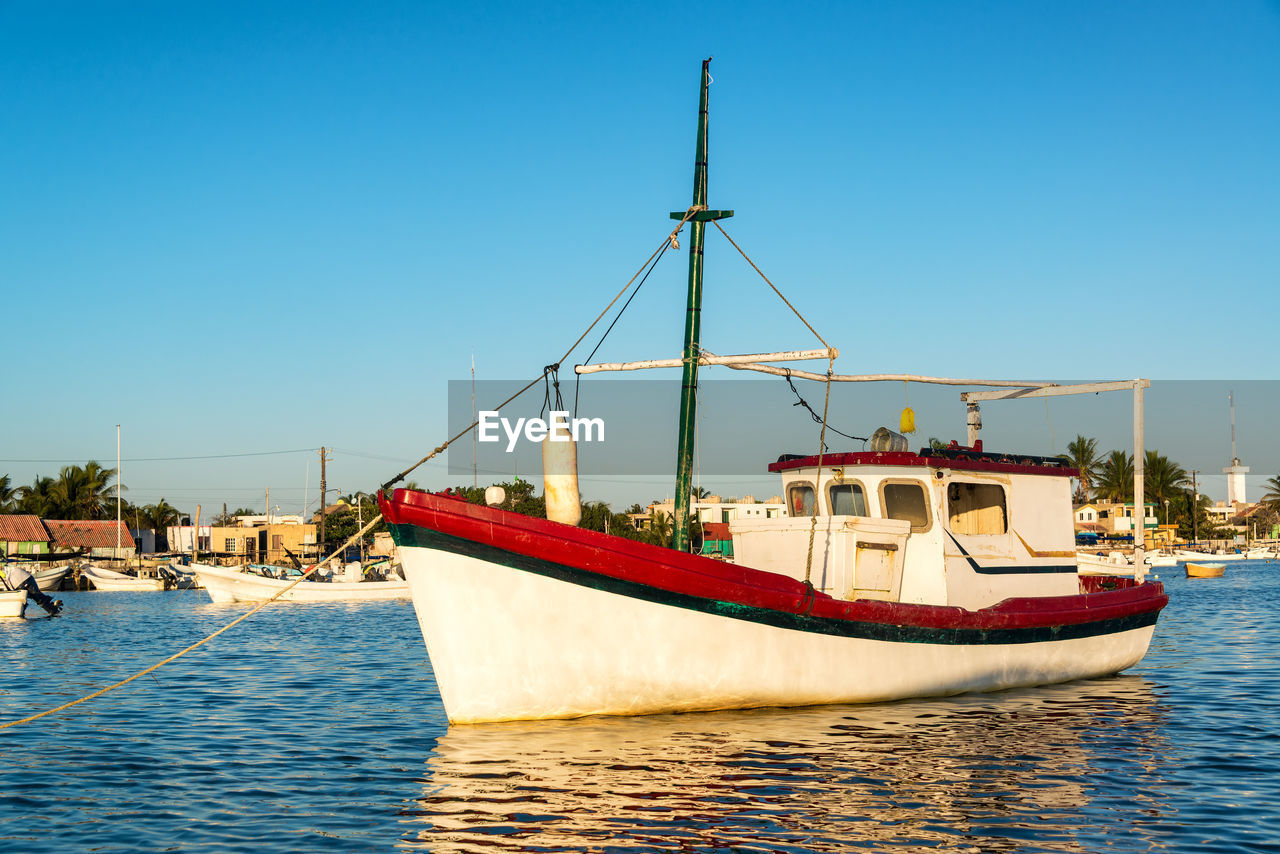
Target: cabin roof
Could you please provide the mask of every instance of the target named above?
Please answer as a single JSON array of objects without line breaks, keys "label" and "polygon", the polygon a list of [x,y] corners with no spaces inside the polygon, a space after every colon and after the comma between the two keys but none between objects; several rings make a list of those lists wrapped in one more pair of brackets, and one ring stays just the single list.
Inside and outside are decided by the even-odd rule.
[{"label": "cabin roof", "polygon": [[[943,469],[1067,477],[1078,477],[1078,470],[1070,468],[1062,459],[1021,454],[1004,454],[952,449],[945,450],[921,449],[919,453],[905,452],[852,452],[823,454],[822,467],[886,466]],[[767,467],[770,472],[780,472],[797,469],[818,467],[818,456],[785,455]]]}]

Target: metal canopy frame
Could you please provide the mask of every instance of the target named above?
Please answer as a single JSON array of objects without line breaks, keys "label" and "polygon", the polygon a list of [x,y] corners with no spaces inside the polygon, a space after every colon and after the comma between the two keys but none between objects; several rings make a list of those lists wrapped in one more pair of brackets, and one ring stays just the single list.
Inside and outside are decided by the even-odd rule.
[{"label": "metal canopy frame", "polygon": [[[1088,394],[1116,391],[1133,391],[1134,464],[1134,577],[1138,584],[1145,578],[1144,390],[1150,387],[1150,380],[1142,378],[1129,380],[1063,384],[1045,381],[993,380],[937,377],[909,374],[830,375],[766,364],[770,362],[787,362],[837,358],[838,350],[832,348],[721,356],[700,349],[697,361],[699,366],[720,365],[737,370],[747,370],[820,382],[905,382],[957,386],[983,386],[990,390],[962,392],[960,396],[966,407],[967,443],[973,448],[981,428],[980,402]],[[663,368],[685,367],[687,360],[682,358],[584,365],[574,366],[577,375]]]}]

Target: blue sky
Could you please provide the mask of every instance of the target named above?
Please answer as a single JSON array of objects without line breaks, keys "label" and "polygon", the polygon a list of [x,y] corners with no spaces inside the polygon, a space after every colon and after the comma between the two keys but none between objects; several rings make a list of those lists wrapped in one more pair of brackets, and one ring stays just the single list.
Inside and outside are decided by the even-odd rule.
[{"label": "blue sky", "polygon": [[[699,62],[712,54],[710,205],[737,210],[727,230],[842,353],[837,371],[1032,377],[1275,380],[1274,305],[1280,259],[1280,5],[1273,3],[740,3],[698,8],[657,4],[56,2],[0,2],[0,269],[8,322],[0,469],[22,484],[65,463],[115,459],[115,424],[122,424],[126,482],[135,502],[165,497],[185,510],[261,504],[267,487],[284,512],[316,498],[319,445],[335,448],[328,482],[343,491],[368,490],[444,439],[448,380],[467,379],[473,353],[482,380],[530,378],[565,350],[654,248],[689,199]],[[704,345],[723,354],[809,346],[811,337],[721,239],[708,245]],[[608,361],[679,355],[686,255],[667,257],[597,356]],[[1149,444],[1186,459],[1204,450],[1175,415],[1148,425]],[[586,496],[630,504],[670,492],[653,480],[588,482]],[[1267,454],[1260,417],[1275,398],[1267,395],[1242,414],[1242,458]],[[1206,415],[1203,440],[1220,446],[1225,406]],[[441,462],[413,475],[424,486],[456,482]],[[865,418],[893,424],[897,409]]]}]

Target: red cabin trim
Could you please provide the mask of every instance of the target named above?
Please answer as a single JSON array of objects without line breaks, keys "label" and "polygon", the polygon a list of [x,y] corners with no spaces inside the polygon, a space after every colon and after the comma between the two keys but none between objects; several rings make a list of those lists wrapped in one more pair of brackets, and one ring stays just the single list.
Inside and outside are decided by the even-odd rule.
[{"label": "red cabin trim", "polygon": [[[955,470],[1067,477],[1078,477],[1078,469],[982,459],[928,457],[909,452],[847,452],[822,455],[823,468],[842,466],[870,466],[925,467],[933,469],[951,469]],[[769,464],[768,471],[776,473],[803,468],[813,468],[818,466],[818,457],[813,455]],[[1016,460],[1019,455],[1011,454],[1008,459]]]}]

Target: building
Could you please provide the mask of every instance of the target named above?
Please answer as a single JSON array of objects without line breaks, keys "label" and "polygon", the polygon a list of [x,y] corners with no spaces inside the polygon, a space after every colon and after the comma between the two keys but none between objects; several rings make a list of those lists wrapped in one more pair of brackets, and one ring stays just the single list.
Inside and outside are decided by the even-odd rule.
[{"label": "building", "polygon": [[[1104,537],[1132,537],[1136,527],[1134,523],[1134,502],[1119,503],[1104,500],[1076,506],[1073,510],[1076,532],[1081,533],[1095,533]],[[1144,501],[1145,511],[1143,523],[1144,537],[1147,530],[1159,528],[1159,524],[1156,513],[1156,503]]]},{"label": "building", "polygon": [[41,521],[36,515],[17,514],[13,515],[0,515],[0,552],[4,555],[33,555],[48,554],[50,550],[50,535]]},{"label": "building", "polygon": [[51,549],[56,552],[84,551],[93,557],[125,559],[134,556],[136,549],[135,542],[124,522],[88,520],[44,520],[44,525],[49,533]]},{"label": "building", "polygon": [[[759,502],[752,496],[745,496],[740,499],[723,500],[720,495],[712,495],[704,499],[691,499],[690,509],[691,517],[702,523],[727,523],[733,520],[751,518],[779,518],[786,515],[786,509],[781,497],[775,496],[764,502]],[[649,513],[664,514],[669,517],[674,517],[674,499],[649,505]],[[631,514],[643,520],[647,520],[649,514]]]}]

